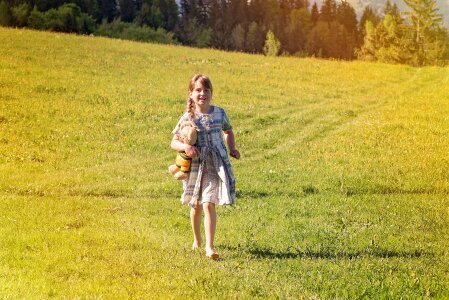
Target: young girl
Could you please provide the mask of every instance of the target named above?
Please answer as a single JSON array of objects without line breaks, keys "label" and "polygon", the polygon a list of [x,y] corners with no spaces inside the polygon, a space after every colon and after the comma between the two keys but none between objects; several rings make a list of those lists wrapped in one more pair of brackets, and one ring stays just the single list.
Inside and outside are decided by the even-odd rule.
[{"label": "young girl", "polygon": [[[214,249],[214,239],[216,227],[216,205],[234,204],[236,196],[234,176],[223,139],[223,135],[232,157],[239,159],[241,154],[235,147],[234,136],[231,125],[224,109],[211,105],[212,95],[212,84],[208,77],[199,73],[190,80],[189,91],[186,110],[173,131],[174,135],[170,146],[178,152],[183,151],[192,158],[191,168],[188,179],[183,182],[184,191],[181,198],[181,203],[191,206],[190,215],[194,241],[191,249],[196,250],[201,246],[201,215],[204,210],[204,222],[206,241],[206,257],[213,259],[219,259],[219,254]],[[182,123],[191,119],[198,127],[198,138],[195,146],[184,144],[179,139],[179,133]]]}]

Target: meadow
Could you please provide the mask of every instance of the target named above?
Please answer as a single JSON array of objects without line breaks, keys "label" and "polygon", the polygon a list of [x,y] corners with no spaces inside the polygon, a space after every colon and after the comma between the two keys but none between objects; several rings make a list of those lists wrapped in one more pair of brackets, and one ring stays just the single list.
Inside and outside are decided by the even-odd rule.
[{"label": "meadow", "polygon": [[[41,299],[52,298],[85,299],[183,299],[187,298],[226,299],[280,298],[285,299],[449,299],[449,68],[431,67],[422,68],[362,62],[327,61],[310,58],[268,57],[203,49],[140,43],[96,37],[0,28],[0,299]],[[232,122],[241,159],[232,161],[237,183],[237,205],[218,208],[216,246],[222,257],[218,262],[206,259],[203,252],[192,252],[188,208],[180,205],[181,184],[170,177],[165,168],[175,160],[175,152],[170,149],[171,131],[184,110],[188,82],[192,75],[199,72],[209,75],[214,85],[214,104],[225,108]]]}]

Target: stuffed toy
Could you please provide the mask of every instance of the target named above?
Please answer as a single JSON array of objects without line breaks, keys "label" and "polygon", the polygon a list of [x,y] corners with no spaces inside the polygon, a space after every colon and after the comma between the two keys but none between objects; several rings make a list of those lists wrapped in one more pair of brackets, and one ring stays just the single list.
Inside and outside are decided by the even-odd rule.
[{"label": "stuffed toy", "polygon": [[[174,176],[175,179],[180,180],[186,180],[190,171],[192,158],[188,157],[185,152],[178,152],[174,165],[170,165],[168,169],[170,173]],[[178,136],[183,143],[191,145],[195,145],[197,138],[197,133],[198,129],[194,122],[190,121],[187,121],[182,124],[179,135]]]}]

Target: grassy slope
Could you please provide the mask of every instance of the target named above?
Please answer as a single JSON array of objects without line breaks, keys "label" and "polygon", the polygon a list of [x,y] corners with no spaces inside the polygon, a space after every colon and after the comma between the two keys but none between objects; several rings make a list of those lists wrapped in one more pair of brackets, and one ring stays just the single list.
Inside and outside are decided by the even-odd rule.
[{"label": "grassy slope", "polygon": [[[357,62],[336,62],[311,59],[276,58],[179,47],[142,44],[108,39],[0,28],[0,235],[0,296],[25,298],[60,297],[182,297],[300,297],[314,298],[395,297],[449,297],[448,261],[449,207],[449,119],[449,68],[415,68]],[[188,78],[197,71],[207,74],[213,79],[215,104],[226,108],[234,126],[242,159],[233,163],[237,179],[239,200],[237,206],[220,208],[217,241],[224,260],[212,263],[187,251],[191,241],[187,209],[177,204],[181,186],[166,174],[166,166],[172,163],[175,155],[169,147],[170,132],[183,110]]]}]

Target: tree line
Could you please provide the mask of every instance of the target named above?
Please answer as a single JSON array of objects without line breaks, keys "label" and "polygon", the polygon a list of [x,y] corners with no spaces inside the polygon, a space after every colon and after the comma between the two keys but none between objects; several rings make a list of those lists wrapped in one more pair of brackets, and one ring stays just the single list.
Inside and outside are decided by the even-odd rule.
[{"label": "tree line", "polygon": [[435,0],[404,0],[409,8],[408,12],[401,12],[396,5],[387,0],[384,11],[378,12],[367,6],[359,21],[353,8],[347,1],[325,0],[319,8],[316,2],[312,4],[306,0],[182,0],[178,3],[174,0],[0,0],[0,25],[32,28],[48,30],[101,35],[136,40],[164,43],[177,43],[197,47],[207,47],[232,51],[278,55],[310,56],[348,60],[360,59],[393,63],[402,63],[418,66],[436,64],[445,64],[449,59],[449,34],[443,23],[442,15],[438,11]]}]

